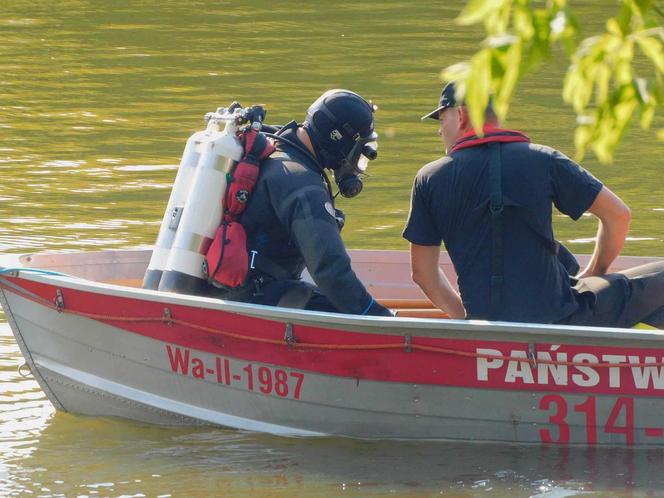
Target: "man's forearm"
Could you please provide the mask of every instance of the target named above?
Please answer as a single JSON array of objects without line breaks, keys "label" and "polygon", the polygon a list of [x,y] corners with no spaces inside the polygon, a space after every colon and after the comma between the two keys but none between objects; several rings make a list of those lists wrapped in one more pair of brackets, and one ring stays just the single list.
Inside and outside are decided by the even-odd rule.
[{"label": "man's forearm", "polygon": [[631,219],[631,212],[629,208],[623,201],[607,188],[603,187],[588,211],[597,217],[599,221],[596,244],[591,259],[586,268],[578,277],[605,275],[610,266],[622,249],[628,232]]},{"label": "man's forearm", "polygon": [[597,238],[593,254],[582,276],[599,276],[603,275],[608,271],[611,264],[620,253],[623,247],[628,231],[629,223],[613,224],[605,224],[600,220],[597,234]]},{"label": "man's forearm", "polygon": [[436,306],[443,311],[447,312],[451,318],[457,318],[461,319],[465,318],[465,310],[461,299],[457,291],[453,288],[445,274],[441,270],[439,264],[440,250],[440,246],[424,246],[411,243],[411,261],[412,277],[414,281],[431,301]]},{"label": "man's forearm", "polygon": [[415,281],[418,285],[435,306],[444,311],[452,318],[462,319],[465,318],[465,310],[459,294],[453,289],[445,275],[438,268],[438,272],[420,277]]}]

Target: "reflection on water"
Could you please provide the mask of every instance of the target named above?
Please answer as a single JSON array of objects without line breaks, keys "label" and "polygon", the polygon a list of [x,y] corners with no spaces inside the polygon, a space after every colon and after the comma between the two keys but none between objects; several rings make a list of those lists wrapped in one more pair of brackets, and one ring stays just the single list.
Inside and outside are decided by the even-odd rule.
[{"label": "reflection on water", "polygon": [[[482,34],[475,28],[461,28],[452,22],[463,2],[408,2],[401,0],[374,2],[214,1],[140,0],[35,2],[22,0],[2,0],[0,12],[0,252],[119,248],[153,244],[186,138],[202,126],[204,113],[236,99],[246,104],[265,103],[271,124],[303,119],[306,106],[329,87],[347,87],[362,93],[378,104],[377,129],[381,137],[380,158],[371,167],[362,196],[337,201],[348,216],[343,236],[350,247],[406,248],[400,235],[407,213],[411,179],[420,166],[442,154],[435,125],[421,124],[418,118],[438,100],[440,67],[463,60],[475,49]],[[8,328],[0,329],[0,496],[30,493],[34,496],[205,496],[221,494],[285,496],[342,494],[429,496],[447,491],[461,497],[482,495],[563,497],[589,491],[599,496],[628,492],[635,496],[662,488],[660,452],[593,451],[437,444],[387,444],[332,440],[283,439],[214,429],[169,429],[55,413],[34,381],[16,373],[22,359]],[[660,174],[662,146],[633,130],[612,166],[584,163],[632,206],[634,219],[626,253],[664,256],[664,175]],[[526,80],[518,90],[508,126],[525,129],[532,138],[572,153],[574,117],[558,96],[565,62],[555,53],[552,64]],[[556,220],[556,234],[578,252],[589,252],[597,226],[590,216],[574,223],[559,216]],[[586,28],[599,27],[605,6],[590,0],[574,3]]]},{"label": "reflection on water", "polygon": [[664,486],[664,450],[592,449],[444,443],[373,442],[336,438],[287,438],[213,428],[174,428],[142,425],[124,420],[82,417],[63,413],[55,413],[34,381],[20,376],[16,370],[23,360],[7,326],[0,329],[0,486],[0,496],[18,496],[27,493],[39,496],[218,496],[335,496],[345,491],[364,496],[428,496],[448,492],[460,497],[487,495],[511,497],[564,497],[590,493],[595,496],[651,496]]},{"label": "reflection on water", "polygon": [[421,497],[454,490],[456,496],[474,496],[489,493],[493,496],[573,496],[589,493],[599,496],[622,496],[626,490],[637,494],[660,489],[664,482],[658,469],[664,464],[664,454],[660,451],[595,450],[485,446],[437,443],[393,443],[361,442],[339,439],[290,439],[215,429],[181,429],[150,427],[117,420],[81,418],[65,414],[58,414],[45,425],[32,443],[34,449],[27,458],[7,460],[10,489],[39,491],[46,487],[52,495],[70,492],[89,494],[96,489],[100,495],[193,496],[234,495],[329,496],[349,491],[369,496],[382,496],[395,493]]}]

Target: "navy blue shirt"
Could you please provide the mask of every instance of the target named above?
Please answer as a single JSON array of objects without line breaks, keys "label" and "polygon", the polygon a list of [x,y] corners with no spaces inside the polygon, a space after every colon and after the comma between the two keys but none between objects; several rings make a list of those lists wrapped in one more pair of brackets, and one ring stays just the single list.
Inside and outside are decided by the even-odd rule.
[{"label": "navy blue shirt", "polygon": [[505,206],[502,217],[503,245],[503,282],[500,309],[497,315],[491,311],[490,295],[492,247],[490,214],[488,210],[489,190],[489,158],[487,145],[462,149],[426,165],[418,173],[413,184],[410,215],[402,236],[412,243],[425,246],[439,246],[443,241],[457,272],[460,294],[469,318],[548,323],[552,323],[573,313],[578,305],[567,273],[548,243],[553,242],[552,205],[576,221],[591,205],[602,187],[602,183],[562,153],[545,146],[527,143],[501,143],[502,171],[502,190]]}]

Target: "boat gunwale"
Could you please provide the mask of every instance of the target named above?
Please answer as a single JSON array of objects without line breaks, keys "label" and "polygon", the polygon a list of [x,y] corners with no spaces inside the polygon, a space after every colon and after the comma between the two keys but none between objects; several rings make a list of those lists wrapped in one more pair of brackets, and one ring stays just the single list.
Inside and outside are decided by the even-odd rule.
[{"label": "boat gunwale", "polygon": [[[510,340],[518,342],[525,336],[531,340],[536,337],[544,337],[550,341],[554,335],[563,338],[568,342],[596,343],[602,345],[618,345],[625,340],[625,345],[634,346],[634,341],[655,341],[664,338],[664,330],[639,330],[623,328],[576,326],[514,322],[398,317],[377,317],[291,309],[229,301],[213,298],[156,291],[96,281],[70,275],[43,274],[24,271],[17,267],[20,273],[19,278],[43,284],[68,288],[79,291],[131,299],[139,299],[157,303],[178,305],[244,315],[254,318],[284,322],[294,325],[307,325],[335,331],[345,331],[384,335],[403,336],[408,333],[422,337],[476,339],[487,340],[486,334],[490,334],[489,340]],[[20,255],[0,255],[0,265],[7,262],[21,260]]]}]

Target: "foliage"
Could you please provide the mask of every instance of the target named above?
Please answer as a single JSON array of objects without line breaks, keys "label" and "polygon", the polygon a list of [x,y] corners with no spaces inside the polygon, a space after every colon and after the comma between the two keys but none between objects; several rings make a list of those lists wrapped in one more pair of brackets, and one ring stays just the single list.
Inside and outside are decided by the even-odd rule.
[{"label": "foliage", "polygon": [[[569,0],[548,0],[545,4],[531,0],[469,0],[456,21],[461,25],[483,23],[487,36],[479,50],[468,61],[448,67],[442,73],[443,79],[457,81],[458,96],[465,98],[475,129],[483,129],[483,111],[492,95],[494,106],[499,118],[505,118],[518,80],[548,57],[555,46],[562,45],[570,61],[562,91],[564,101],[572,106],[577,115],[575,138],[578,160],[590,148],[601,162],[610,162],[627,128],[638,112],[640,127],[649,129],[657,108],[664,102],[664,28],[656,21],[664,19],[664,5],[658,5],[655,0],[619,0],[617,14],[606,21],[604,32],[580,40],[580,27]],[[664,128],[656,132],[657,139],[664,140]]]}]

